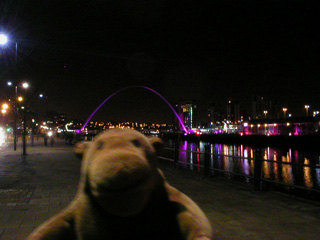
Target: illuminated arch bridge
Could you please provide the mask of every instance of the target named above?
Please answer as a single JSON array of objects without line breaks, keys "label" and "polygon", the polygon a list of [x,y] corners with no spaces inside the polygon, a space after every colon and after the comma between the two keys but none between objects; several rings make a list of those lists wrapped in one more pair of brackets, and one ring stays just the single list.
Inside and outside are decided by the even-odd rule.
[{"label": "illuminated arch bridge", "polygon": [[180,118],[178,114],[170,103],[159,93],[153,89],[150,88],[145,86],[130,86],[121,89],[115,92],[106,98],[91,114],[84,124],[80,131],[83,132],[89,122],[99,109],[110,99],[117,94],[123,91],[133,88],[141,88],[146,89],[154,93],[160,97],[170,108],[173,112],[177,118],[183,129],[185,133],[188,133],[188,131],[185,126],[182,119]]}]

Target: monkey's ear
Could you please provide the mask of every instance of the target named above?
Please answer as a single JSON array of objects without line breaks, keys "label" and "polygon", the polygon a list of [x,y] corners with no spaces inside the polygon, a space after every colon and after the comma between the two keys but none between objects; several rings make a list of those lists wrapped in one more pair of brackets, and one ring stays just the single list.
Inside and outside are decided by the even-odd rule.
[{"label": "monkey's ear", "polygon": [[83,141],[82,142],[78,142],[74,147],[73,151],[79,159],[82,159],[83,155],[86,151],[90,145],[91,143],[92,142]]},{"label": "monkey's ear", "polygon": [[149,140],[152,145],[156,151],[157,154],[162,150],[164,146],[163,142],[160,138],[156,137],[151,137],[153,138],[149,138]]}]

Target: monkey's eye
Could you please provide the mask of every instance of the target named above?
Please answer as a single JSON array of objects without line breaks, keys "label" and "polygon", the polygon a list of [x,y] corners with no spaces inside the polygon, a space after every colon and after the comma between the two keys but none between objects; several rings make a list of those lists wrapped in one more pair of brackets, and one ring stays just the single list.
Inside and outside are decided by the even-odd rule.
[{"label": "monkey's eye", "polygon": [[136,147],[140,147],[141,145],[140,141],[136,140],[133,140],[131,141],[134,146]]},{"label": "monkey's eye", "polygon": [[97,148],[98,150],[102,150],[104,146],[104,142],[100,141],[98,142],[97,143]]}]

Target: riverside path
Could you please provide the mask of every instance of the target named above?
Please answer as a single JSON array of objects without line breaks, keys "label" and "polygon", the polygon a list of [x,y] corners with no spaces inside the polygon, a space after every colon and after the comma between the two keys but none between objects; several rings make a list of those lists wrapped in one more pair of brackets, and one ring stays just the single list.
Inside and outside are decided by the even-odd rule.
[{"label": "riverside path", "polygon": [[[310,239],[320,239],[320,203],[302,199],[276,192],[252,192],[251,187],[227,180],[214,178],[210,179],[204,179],[200,176],[184,171],[175,170],[160,163],[160,166],[163,170],[169,183],[188,195],[203,209],[211,221],[214,231],[215,239],[244,239],[248,240],[253,239],[266,240],[272,239],[287,240]],[[12,146],[3,147],[0,151],[0,240],[23,239],[37,226],[67,205],[73,198],[76,192],[79,178],[80,162],[72,152],[72,147],[67,145],[58,139],[53,147],[45,147],[42,141],[36,141],[33,147],[28,142],[27,156],[22,156],[19,144],[18,151],[13,151]]]}]

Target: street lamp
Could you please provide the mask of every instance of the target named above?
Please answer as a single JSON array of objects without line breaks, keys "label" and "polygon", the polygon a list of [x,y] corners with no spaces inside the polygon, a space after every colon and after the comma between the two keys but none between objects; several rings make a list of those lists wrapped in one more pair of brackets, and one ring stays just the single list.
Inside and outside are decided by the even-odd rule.
[{"label": "street lamp", "polygon": [[22,87],[25,89],[29,88],[29,84],[27,82],[23,82],[25,83],[22,83]]},{"label": "street lamp", "polygon": [[[23,83],[19,85],[15,84],[15,94],[13,103],[14,107],[14,124],[13,128],[14,140],[14,150],[18,149],[17,148],[17,120],[18,110],[18,106],[17,102],[21,102],[24,100],[22,96],[18,96],[18,87],[21,87],[25,89],[29,88],[29,84],[27,82],[23,82]],[[23,116],[24,120],[23,131],[23,155],[26,155],[26,149],[25,136],[26,132],[25,123],[25,109],[22,110],[24,110],[24,114]],[[9,87],[14,85],[13,82],[10,81],[7,83]]]},{"label": "street lamp", "polygon": [[265,116],[266,119],[267,117],[268,111],[266,110],[263,111],[263,112]]},{"label": "street lamp", "polygon": [[306,116],[308,116],[308,109],[311,107],[309,105],[305,105],[306,112]]},{"label": "street lamp", "polygon": [[2,110],[3,109],[7,110],[9,107],[10,106],[6,103],[5,102],[2,106]]},{"label": "street lamp", "polygon": [[[16,128],[17,120],[17,108],[16,104],[17,92],[17,86],[15,86],[15,90],[14,107],[14,149],[16,152],[17,134]],[[9,41],[9,39],[7,35],[3,33],[0,33],[0,45],[6,45]],[[15,67],[16,69],[17,62],[18,44],[17,40],[16,42],[15,40]],[[8,86],[12,86],[12,82],[8,82]]]},{"label": "street lamp", "polygon": [[[24,106],[22,107],[23,113],[23,133],[22,137],[23,139],[22,138],[23,144],[23,155],[26,155],[26,107]],[[22,88],[26,89],[29,88],[29,84],[26,82],[25,82],[21,84]],[[23,101],[23,99],[21,96],[21,101]]]},{"label": "street lamp", "polygon": [[281,109],[283,110],[284,114],[284,118],[286,118],[286,113],[288,109],[286,108]]},{"label": "street lamp", "polygon": [[6,45],[8,41],[8,39],[7,35],[6,35],[2,33],[0,33],[0,45]]},{"label": "street lamp", "polygon": [[[18,87],[16,84],[15,89],[14,108],[14,150],[16,150],[17,136],[17,110],[18,112],[17,103],[17,95]],[[26,110],[27,109],[23,108],[23,155],[26,155]],[[9,39],[7,35],[3,33],[0,33],[0,45],[6,45],[9,41]],[[15,44],[15,68],[16,68],[18,57],[17,59],[18,51],[18,42],[16,39]],[[29,86],[29,84],[25,82],[21,85],[22,88],[27,89]],[[12,86],[12,82],[8,82],[8,86]]]},{"label": "street lamp", "polygon": [[[3,33],[0,33],[0,45],[4,46],[9,42],[9,38],[8,38],[7,34]],[[15,41],[15,67],[17,63],[17,57],[18,47],[18,43],[19,42]]]}]

